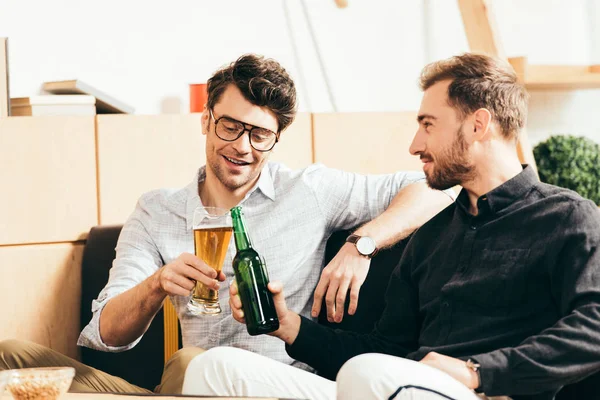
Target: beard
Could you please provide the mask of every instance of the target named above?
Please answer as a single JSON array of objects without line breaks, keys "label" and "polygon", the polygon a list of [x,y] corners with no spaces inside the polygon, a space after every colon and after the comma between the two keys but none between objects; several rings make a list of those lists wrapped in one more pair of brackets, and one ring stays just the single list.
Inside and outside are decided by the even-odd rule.
[{"label": "beard", "polygon": [[[223,154],[212,147],[207,146],[206,161],[206,167],[211,170],[217,180],[229,191],[234,191],[243,187],[256,180],[260,174],[267,158],[259,159],[253,158],[252,163],[245,167],[243,171],[239,171],[236,173],[229,170],[223,163]],[[231,157],[247,158],[230,151]]]},{"label": "beard", "polygon": [[433,167],[429,173],[425,173],[428,186],[433,189],[440,190],[445,190],[472,180],[474,179],[476,173],[476,169],[467,153],[468,145],[464,137],[463,126],[462,124],[457,131],[456,138],[449,148],[442,150],[440,154],[434,158],[428,153],[422,153],[420,157],[434,161]]}]

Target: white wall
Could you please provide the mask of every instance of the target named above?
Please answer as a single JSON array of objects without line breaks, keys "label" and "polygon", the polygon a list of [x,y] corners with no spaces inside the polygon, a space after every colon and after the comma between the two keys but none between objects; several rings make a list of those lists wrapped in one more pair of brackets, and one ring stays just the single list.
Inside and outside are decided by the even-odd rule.
[{"label": "white wall", "polygon": [[[11,90],[13,98],[39,93],[42,81],[79,78],[135,107],[139,114],[188,112],[188,83],[205,81],[216,68],[247,52],[258,52],[277,59],[287,68],[298,83],[302,110],[320,112],[333,110],[305,19],[301,0],[183,0],[161,1],[105,0],[98,4],[79,0],[0,0],[0,36],[10,37]],[[347,9],[337,9],[333,0],[305,0],[306,10],[316,35],[336,106],[339,111],[385,111],[416,110],[421,100],[416,83],[420,69],[427,62],[468,50],[458,6],[454,0],[350,0]],[[493,0],[493,6],[506,52],[510,56],[527,55],[532,63],[561,64],[600,63],[600,0]],[[600,90],[532,93],[528,131],[533,143],[553,133],[583,134],[600,142],[600,125],[594,117],[600,104]]]},{"label": "white wall", "polygon": [[[495,0],[494,5],[506,51],[511,56],[526,55],[532,64],[600,64],[600,0]],[[595,116],[600,108],[600,90],[561,91],[532,91],[529,110],[528,133],[533,143],[543,140],[552,134],[573,134],[587,136],[600,143],[600,124]]]}]

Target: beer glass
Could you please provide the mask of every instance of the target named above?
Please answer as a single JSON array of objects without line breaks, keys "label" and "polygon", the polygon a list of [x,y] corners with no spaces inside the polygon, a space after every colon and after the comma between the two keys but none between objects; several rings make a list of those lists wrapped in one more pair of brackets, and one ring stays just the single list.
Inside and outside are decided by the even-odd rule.
[{"label": "beer glass", "polygon": [[[213,207],[199,207],[194,211],[193,222],[193,228],[195,255],[218,273],[221,271],[225,257],[232,234],[232,222],[229,210]],[[218,291],[210,288],[200,282],[196,282],[188,306],[191,313],[196,315],[207,314],[219,314],[221,310],[218,297]]]}]

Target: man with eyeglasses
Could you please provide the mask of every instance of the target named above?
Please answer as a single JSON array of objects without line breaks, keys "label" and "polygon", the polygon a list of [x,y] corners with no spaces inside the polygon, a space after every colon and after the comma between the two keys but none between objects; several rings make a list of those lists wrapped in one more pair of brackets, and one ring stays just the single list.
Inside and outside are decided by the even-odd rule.
[{"label": "man with eyeglasses", "polygon": [[[325,296],[329,320],[341,321],[344,303],[349,291],[351,300],[349,313],[355,313],[360,288],[366,277],[372,256],[379,248],[389,246],[405,237],[450,203],[449,195],[428,188],[422,173],[399,172],[395,174],[376,176],[357,175],[316,165],[294,171],[280,164],[268,163],[270,153],[296,115],[296,90],[292,79],[276,61],[248,54],[216,73],[208,80],[208,101],[202,116],[202,132],[206,137],[206,165],[200,168],[189,186],[179,190],[157,190],[143,195],[121,232],[109,281],[93,304],[93,319],[80,335],[79,345],[106,351],[125,351],[135,346],[168,295],[176,308],[182,329],[183,347],[167,364],[161,385],[155,390],[160,393],[180,393],[185,369],[190,360],[205,349],[226,345],[246,349],[285,363],[308,369],[305,364],[295,362],[286,354],[283,343],[271,336],[250,337],[244,327],[234,321],[227,304],[228,286],[220,283],[233,278],[232,261],[236,246],[229,246],[222,272],[218,274],[193,254],[192,214],[199,205],[229,209],[242,204],[255,249],[267,260],[271,278],[286,283],[290,309],[306,317],[316,317]],[[71,391],[145,392],[145,390],[100,372],[36,345],[18,342],[0,343],[0,368],[32,366],[29,359],[44,358],[47,365],[73,365],[78,370]],[[196,280],[218,291],[223,312],[215,316],[193,316],[185,306]],[[325,244],[332,232],[359,227],[329,265],[323,270]]]}]

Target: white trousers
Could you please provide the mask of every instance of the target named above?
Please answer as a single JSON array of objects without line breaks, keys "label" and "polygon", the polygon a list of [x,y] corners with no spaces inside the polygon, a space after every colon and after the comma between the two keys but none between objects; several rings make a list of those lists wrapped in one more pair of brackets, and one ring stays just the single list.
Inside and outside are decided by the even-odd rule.
[{"label": "white trousers", "polygon": [[247,351],[230,347],[216,347],[197,356],[190,362],[186,371],[182,393],[190,395],[276,397],[317,400],[350,399],[365,400],[374,399],[465,400],[480,400],[485,397],[479,396],[462,384],[443,372],[420,363],[383,354],[364,354],[353,358],[344,364],[337,376],[336,383],[316,375]]}]

